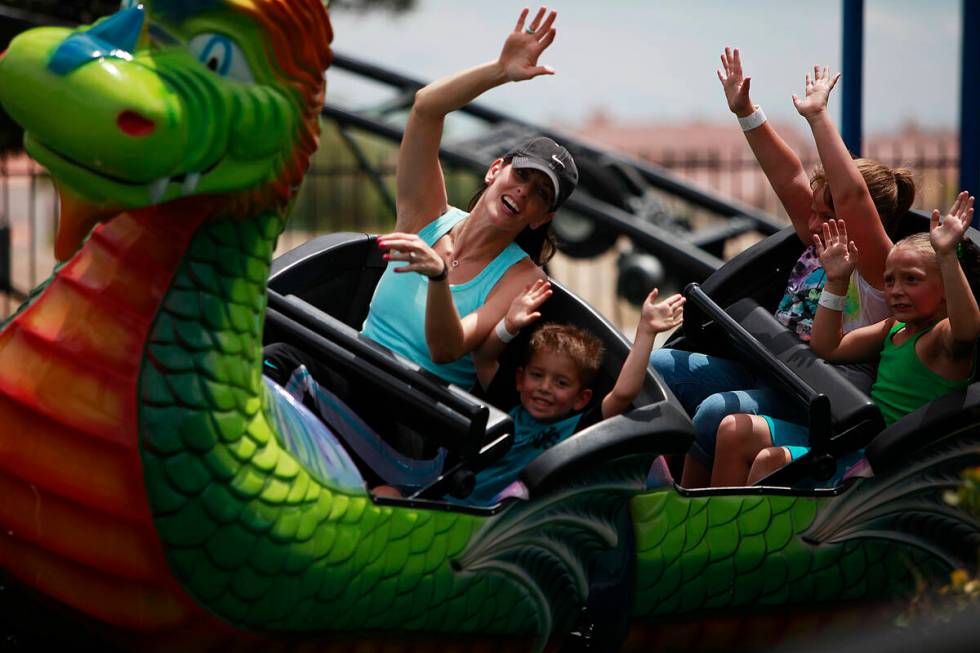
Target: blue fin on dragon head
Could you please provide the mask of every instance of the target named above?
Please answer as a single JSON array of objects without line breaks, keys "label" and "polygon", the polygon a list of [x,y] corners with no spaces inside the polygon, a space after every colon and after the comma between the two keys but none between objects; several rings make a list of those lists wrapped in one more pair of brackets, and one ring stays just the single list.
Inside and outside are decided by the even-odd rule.
[{"label": "blue fin on dragon head", "polygon": [[218,195],[240,216],[285,205],[303,176],[318,137],[318,115],[325,87],[323,73],[330,60],[331,28],[321,0],[124,0],[119,12],[80,29],[44,28],[14,39],[0,62],[0,100],[16,122],[24,126],[26,151],[51,172],[62,194],[62,215],[55,251],[60,260],[69,258],[96,223],[123,210],[143,208],[191,196]]}]

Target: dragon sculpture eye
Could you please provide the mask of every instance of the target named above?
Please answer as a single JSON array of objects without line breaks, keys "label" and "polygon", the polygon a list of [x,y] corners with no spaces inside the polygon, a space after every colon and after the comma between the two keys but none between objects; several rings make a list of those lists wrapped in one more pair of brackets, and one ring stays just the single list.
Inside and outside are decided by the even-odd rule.
[{"label": "dragon sculpture eye", "polygon": [[254,78],[244,53],[232,39],[222,34],[214,33],[201,33],[192,37],[188,43],[188,49],[202,64],[219,76],[232,79],[246,83],[254,83]]}]

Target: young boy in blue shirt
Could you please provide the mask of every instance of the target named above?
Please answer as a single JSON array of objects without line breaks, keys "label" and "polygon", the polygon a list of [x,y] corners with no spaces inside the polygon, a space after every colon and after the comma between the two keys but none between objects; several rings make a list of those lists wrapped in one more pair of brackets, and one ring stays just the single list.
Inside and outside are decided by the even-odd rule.
[{"label": "young boy in blue shirt", "polygon": [[[683,297],[677,293],[655,304],[659,291],[655,288],[644,301],[633,344],[613,389],[597,404],[583,414],[594,393],[590,386],[600,366],[603,352],[602,341],[586,330],[568,324],[544,323],[532,333],[523,363],[517,370],[515,380],[520,402],[510,413],[515,425],[515,438],[511,449],[499,460],[478,474],[474,491],[467,499],[468,504],[489,505],[495,502],[499,493],[514,481],[521,470],[544,450],[597,422],[620,414],[629,408],[643,386],[649,358],[656,335],[680,325],[682,319]],[[541,315],[537,310],[552,293],[547,280],[538,280],[514,299],[507,313],[474,356],[479,380],[486,387],[498,369],[497,361],[505,346],[520,329],[537,321]]]}]

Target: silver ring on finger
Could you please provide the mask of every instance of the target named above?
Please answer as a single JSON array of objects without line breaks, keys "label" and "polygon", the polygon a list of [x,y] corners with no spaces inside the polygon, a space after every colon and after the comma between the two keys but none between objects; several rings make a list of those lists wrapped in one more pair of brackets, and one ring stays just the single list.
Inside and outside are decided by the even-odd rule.
[{"label": "silver ring on finger", "polygon": [[415,258],[415,252],[409,252],[408,255],[409,260],[414,260]]},{"label": "silver ring on finger", "polygon": [[533,28],[529,27],[525,29],[525,33],[527,34],[531,34],[531,35],[535,34],[537,30]]}]

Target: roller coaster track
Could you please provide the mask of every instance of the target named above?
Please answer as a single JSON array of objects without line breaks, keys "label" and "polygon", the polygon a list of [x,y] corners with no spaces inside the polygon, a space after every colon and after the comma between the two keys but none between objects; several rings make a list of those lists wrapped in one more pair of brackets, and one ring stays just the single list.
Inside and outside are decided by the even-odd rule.
[{"label": "roller coaster track", "polygon": [[[618,235],[628,236],[636,247],[661,259],[673,272],[687,279],[704,279],[722,264],[721,252],[726,240],[752,230],[769,236],[786,225],[753,207],[708,192],[652,164],[600,149],[568,134],[529,123],[473,102],[459,110],[479,127],[477,135],[442,139],[441,156],[444,163],[482,174],[490,162],[533,134],[544,134],[564,144],[575,157],[581,176],[579,188],[556,217],[556,227],[574,256],[591,256],[610,246]],[[389,97],[373,106],[351,108],[337,103],[329,94],[323,109],[323,118],[336,123],[357,161],[372,179],[392,210],[395,204],[379,170],[372,165],[352,134],[361,130],[397,143],[403,135],[404,116],[413,102],[415,93],[426,83],[358,59],[336,52],[330,74],[339,72],[387,88]],[[694,230],[672,214],[660,198],[666,195],[721,217],[720,225]]]}]

